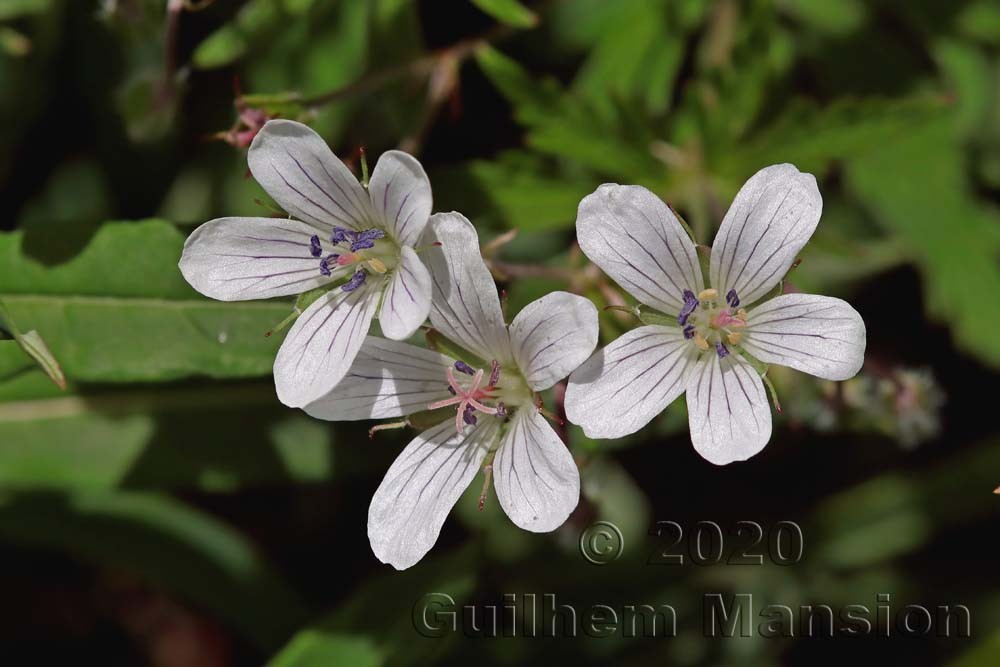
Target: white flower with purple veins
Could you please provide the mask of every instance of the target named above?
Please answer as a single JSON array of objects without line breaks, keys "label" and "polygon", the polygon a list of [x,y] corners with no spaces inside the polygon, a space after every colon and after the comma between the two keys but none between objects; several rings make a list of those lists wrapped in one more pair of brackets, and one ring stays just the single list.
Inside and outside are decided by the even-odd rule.
[{"label": "white flower with purple veins", "polygon": [[593,438],[615,438],[637,432],[685,391],[693,446],[706,460],[719,465],[750,458],[765,446],[771,435],[771,414],[760,373],[766,363],[783,365],[832,381],[853,377],[862,367],[866,338],[862,317],[847,303],[837,298],[802,294],[788,294],[764,299],[778,286],[818,224],[823,203],[814,177],[786,163],[762,169],[742,187],[725,217],[710,252],[709,287],[705,285],[695,246],[667,204],[640,186],[603,185],[581,202],[577,222],[578,241],[588,257],[641,303],[670,316],[669,325],[650,324],[628,332],[596,353],[570,376],[565,403],[568,418]]},{"label": "white flower with purple veins", "polygon": [[359,351],[377,309],[382,332],[391,339],[406,339],[426,320],[430,307],[431,277],[414,249],[428,221],[432,205],[430,184],[418,160],[398,150],[382,154],[366,186],[359,182],[316,133],[305,125],[288,120],[272,120],[255,136],[248,153],[249,168],[257,181],[293,219],[232,217],[213,220],[199,227],[187,240],[179,266],[187,281],[202,294],[225,302],[302,294],[321,287],[330,288],[303,311],[288,333],[275,359],[274,374],[278,399],[291,407],[301,407],[327,393],[339,382]]},{"label": "white flower with purple veins", "polygon": [[536,392],[550,388],[590,356],[598,340],[597,308],[583,297],[556,291],[530,303],[506,327],[495,285],[481,257],[476,232],[465,217],[452,213],[432,216],[426,240],[442,244],[427,251],[434,286],[430,320],[436,330],[466,352],[460,358],[404,343],[369,337],[341,385],[324,398],[306,407],[309,415],[329,420],[354,420],[399,417],[426,410],[454,406],[456,414],[417,436],[396,459],[373,497],[369,510],[368,533],[373,551],[380,560],[402,570],[413,565],[433,546],[451,509],[482,467],[491,475],[500,505],[517,526],[533,532],[550,532],[562,524],[579,502],[579,472],[570,452],[541,414]]}]

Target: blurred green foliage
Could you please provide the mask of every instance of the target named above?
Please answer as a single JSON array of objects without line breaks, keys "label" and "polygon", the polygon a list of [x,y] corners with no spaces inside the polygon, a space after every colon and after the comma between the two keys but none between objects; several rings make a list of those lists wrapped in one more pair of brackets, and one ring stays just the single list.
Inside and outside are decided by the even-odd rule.
[{"label": "blurred green foliage", "polygon": [[[706,590],[756,592],[773,602],[867,603],[883,590],[924,603],[963,603],[974,610],[976,645],[915,640],[902,652],[865,642],[865,658],[967,666],[996,663],[1000,595],[982,536],[993,530],[999,449],[990,399],[1000,359],[1000,213],[1000,6],[989,0],[596,0],[411,2],[407,0],[3,0],[0,8],[0,305],[0,541],[14,553],[59,552],[99,570],[126,570],[220,623],[245,664],[302,665],[560,661],[693,664],[848,662],[860,654],[803,640],[706,642],[699,634],[694,602]],[[779,390],[793,397],[766,453],[748,464],[718,470],[690,454],[683,401],[634,438],[596,442],[569,428],[569,442],[581,467],[583,501],[572,521],[548,538],[516,530],[491,496],[477,512],[478,482],[460,501],[435,552],[406,574],[374,567],[363,530],[366,501],[406,434],[369,443],[360,427],[319,423],[277,404],[268,376],[281,335],[265,336],[293,307],[286,301],[223,304],[204,299],[185,284],[175,265],[192,225],[222,215],[266,215],[266,196],[247,174],[244,150],[208,139],[233,127],[238,103],[311,123],[350,164],[360,145],[372,156],[397,145],[419,154],[430,172],[437,210],[460,210],[476,223],[485,242],[514,229],[519,236],[487,253],[507,290],[509,315],[551,289],[573,289],[604,306],[629,301],[586,263],[572,242],[578,200],[604,181],[645,185],[675,206],[707,245],[739,185],[760,167],[786,160],[818,176],[824,198],[824,219],[789,283],[800,290],[846,295],[862,303],[871,342],[866,378],[891,387],[901,365],[933,366],[948,397],[950,426],[909,459],[886,435],[885,421],[917,414],[938,424],[940,407],[908,403],[898,387],[878,415],[860,414],[807,378],[775,374]],[[685,601],[682,636],[664,643],[622,639],[549,644],[492,640],[488,660],[468,642],[420,638],[410,624],[413,601],[434,591],[497,604],[501,592],[546,591],[591,603]],[[643,560],[658,545],[645,534],[653,519],[796,520],[804,526],[807,558],[799,566],[649,568]],[[629,544],[622,561],[596,570],[575,554],[579,531],[597,518],[616,522]],[[38,366],[14,331],[37,331],[70,382],[62,392]],[[605,343],[636,323],[607,311],[601,324]],[[823,412],[828,435],[802,434],[808,415]],[[256,530],[280,496],[281,529]]]}]

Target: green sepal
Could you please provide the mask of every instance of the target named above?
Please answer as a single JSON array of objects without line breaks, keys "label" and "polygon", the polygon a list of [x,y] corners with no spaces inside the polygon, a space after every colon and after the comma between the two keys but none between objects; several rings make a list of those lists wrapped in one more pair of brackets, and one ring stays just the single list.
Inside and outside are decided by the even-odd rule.
[{"label": "green sepal", "polygon": [[65,376],[58,361],[49,349],[44,340],[38,332],[34,330],[23,333],[17,327],[2,301],[0,301],[0,329],[8,332],[20,346],[42,369],[59,388],[65,390],[67,385]]},{"label": "green sepal", "polygon": [[734,350],[743,357],[743,359],[752,366],[768,389],[773,403],[778,413],[782,412],[782,408],[778,399],[776,389],[767,374],[769,366],[749,353],[742,346],[733,346]]},{"label": "green sepal", "polygon": [[774,298],[783,294],[784,286],[784,278],[777,283],[777,285],[760,299],[758,300],[761,302],[769,300]]},{"label": "green sepal", "polygon": [[368,190],[369,184],[369,172],[365,147],[360,147],[360,159],[362,175],[361,183],[364,188]]},{"label": "green sepal", "polygon": [[67,384],[65,376],[58,361],[51,352],[39,333],[33,330],[14,337],[25,352],[31,356],[58,387],[63,390],[67,389]]},{"label": "green sepal", "polygon": [[300,313],[303,312],[317,300],[337,285],[324,285],[301,294],[296,298],[295,307]]},{"label": "green sepal", "polygon": [[455,409],[452,405],[432,410],[425,410],[412,414],[406,418],[408,425],[418,430],[422,431],[438,425],[448,420],[454,420],[455,416]]},{"label": "green sepal", "polygon": [[669,208],[688,235],[691,240],[696,246],[698,245],[695,234],[689,224],[673,206],[668,203]]},{"label": "green sepal", "polygon": [[696,252],[702,273],[705,286],[711,285],[710,269],[711,247],[699,244],[696,247]]},{"label": "green sepal", "polygon": [[639,306],[610,305],[608,305],[601,310],[606,311],[611,311],[627,313],[637,318],[639,317]]},{"label": "green sepal", "polygon": [[637,308],[637,315],[639,319],[643,324],[650,325],[668,326],[677,327],[677,317],[664,314],[652,309],[647,309],[642,306]]},{"label": "green sepal", "polygon": [[431,349],[454,359],[463,361],[475,368],[488,368],[489,364],[474,354],[451,341],[438,331],[434,329],[426,329],[425,336],[428,346]]},{"label": "green sepal", "polygon": [[769,371],[769,366],[756,358],[748,352],[741,346],[736,345],[730,346],[745,359],[754,369],[760,376],[764,376]]}]

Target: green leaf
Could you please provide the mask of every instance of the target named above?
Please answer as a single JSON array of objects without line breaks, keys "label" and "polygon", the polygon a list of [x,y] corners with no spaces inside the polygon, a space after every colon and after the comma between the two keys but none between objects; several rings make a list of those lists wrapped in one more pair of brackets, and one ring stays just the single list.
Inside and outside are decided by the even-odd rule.
[{"label": "green leaf", "polygon": [[245,538],[225,524],[178,501],[152,494],[116,492],[82,492],[69,494],[6,494],[0,498],[0,541],[38,548],[59,549],[101,566],[125,569],[204,608],[263,651],[273,650],[303,618],[303,607],[297,596]]},{"label": "green leaf", "polygon": [[965,35],[992,45],[1000,44],[1000,9],[993,0],[977,0],[963,6],[956,17],[956,25],[959,31]]},{"label": "green leaf", "polygon": [[537,81],[517,62],[491,46],[485,45],[476,50],[475,55],[476,62],[489,79],[516,109],[518,120],[526,124],[542,123],[560,104],[561,88],[556,80],[547,78]]},{"label": "green leaf", "polygon": [[34,367],[34,362],[30,356],[25,352],[17,341],[0,339],[0,381],[1,381],[22,371]]},{"label": "green leaf", "polygon": [[[271,383],[260,384],[91,391],[85,394],[0,399],[0,489],[91,490],[121,488],[144,489],[178,489],[228,492],[262,484],[311,483],[329,480],[333,474],[331,432],[326,425],[277,405]],[[4,346],[0,343],[0,365],[4,358]]]},{"label": "green leaf", "polygon": [[579,201],[598,185],[597,181],[587,176],[573,178],[569,175],[560,175],[545,167],[537,156],[511,151],[491,161],[475,160],[458,169],[449,170],[444,180],[448,181],[447,189],[459,191],[469,199],[469,206],[462,210],[474,211],[477,206],[482,208],[484,199],[489,208],[497,214],[505,227],[529,231],[567,229],[573,226]]},{"label": "green leaf", "polygon": [[486,46],[477,50],[476,59],[479,67],[514,107],[516,120],[529,128],[527,143],[537,150],[556,157],[567,158],[600,174],[610,175],[635,183],[647,183],[663,168],[647,149],[653,139],[651,131],[629,116],[627,105],[615,107],[615,116],[608,118],[589,106],[585,100],[564,93],[558,82],[549,77],[536,81],[520,64],[492,47]]},{"label": "green leaf", "polygon": [[59,238],[36,238],[31,230],[0,234],[0,296],[18,325],[44,332],[45,339],[67,375],[75,381],[156,381],[201,375],[213,377],[248,377],[269,375],[280,337],[266,338],[264,334],[291,311],[288,304],[269,302],[224,304],[203,299],[186,284],[177,267],[185,235],[167,222],[151,220],[137,223],[106,223],[70,260],[52,265],[51,255],[64,252]]},{"label": "green leaf", "polygon": [[777,163],[790,162],[802,170],[820,175],[825,173],[833,162],[878,149],[883,145],[904,137],[916,128],[946,111],[946,106],[940,98],[922,96],[897,100],[867,99],[855,100],[845,99],[823,108],[801,102],[793,105],[775,121],[734,150],[720,157],[716,172],[731,179],[732,192],[748,177],[764,166]]},{"label": "green leaf", "polygon": [[472,0],[473,4],[481,10],[501,22],[516,28],[530,28],[536,26],[538,22],[538,16],[516,0]]},{"label": "green leaf", "polygon": [[22,17],[32,14],[42,14],[49,10],[53,0],[5,0],[0,5],[0,21],[8,20]]},{"label": "green leaf", "polygon": [[[906,473],[896,472],[884,474],[825,499],[810,515],[809,525],[804,526],[805,534],[813,536],[810,552],[819,562],[846,568],[870,567],[881,560],[911,553],[921,547],[936,534],[995,516],[995,505],[980,499],[989,498],[997,482],[994,472],[1000,464],[1000,442],[992,438],[925,469]],[[951,500],[941,503],[943,497]]]},{"label": "green leaf", "polygon": [[1000,247],[1000,215],[977,201],[964,173],[964,157],[956,141],[953,118],[944,117],[906,134],[894,142],[882,143],[866,154],[848,161],[845,173],[848,187],[871,212],[882,226],[902,239],[911,249],[922,275],[928,311],[937,319],[950,327],[958,344],[971,354],[995,366],[1000,366],[1000,341],[995,334],[1000,328],[1000,309],[989,307],[1000,293],[1000,268],[996,262]]},{"label": "green leaf", "polygon": [[986,127],[993,103],[993,73],[990,61],[984,52],[976,46],[953,40],[941,39],[935,45],[933,51],[934,56],[945,77],[956,93],[956,120],[958,131],[965,137],[974,136],[981,127]]},{"label": "green leaf", "polygon": [[826,0],[780,0],[778,4],[781,10],[804,24],[808,27],[819,32],[837,36],[848,35],[859,30],[868,19],[868,11],[865,5],[859,0],[839,0],[833,3]]},{"label": "green leaf", "polygon": [[614,97],[633,103],[639,103],[647,112],[660,113],[666,110],[684,53],[684,35],[676,21],[670,16],[669,6],[660,0],[627,0],[608,4],[614,10],[606,12],[596,41],[574,80],[573,86],[599,107],[606,105]]},{"label": "green leaf", "polygon": [[32,44],[30,39],[23,34],[7,26],[0,25],[0,53],[15,57],[23,57],[29,54],[32,49]]},{"label": "green leaf", "polygon": [[947,663],[947,667],[993,667],[1000,655],[1000,631],[994,630],[983,639],[978,641],[972,648],[965,650],[956,658]]},{"label": "green leaf", "polygon": [[581,471],[581,495],[591,501],[597,509],[596,519],[609,521],[620,529],[626,543],[646,534],[651,524],[651,510],[650,503],[646,495],[626,469],[612,457],[604,456],[594,456]]},{"label": "green leaf", "polygon": [[421,601],[429,595],[448,595],[454,600],[459,613],[463,598],[469,595],[475,584],[475,560],[471,549],[467,548],[447,555],[429,555],[409,570],[389,573],[367,582],[334,612],[299,631],[285,647],[268,663],[268,667],[322,667],[345,664],[374,665],[428,665],[448,648],[457,635],[450,632],[441,638],[420,635],[414,628],[414,613]]},{"label": "green leaf", "polygon": [[29,229],[40,236],[44,233],[49,236],[70,235],[93,231],[93,224],[106,218],[111,210],[111,195],[107,180],[100,166],[92,159],[77,159],[59,164],[48,179],[41,193],[27,203],[18,217],[18,227]]},{"label": "green leaf", "polygon": [[241,58],[247,51],[253,39],[276,23],[279,17],[279,7],[276,0],[252,0],[244,5],[233,19],[210,35],[198,45],[192,56],[192,61],[196,68],[208,69],[226,66]]}]

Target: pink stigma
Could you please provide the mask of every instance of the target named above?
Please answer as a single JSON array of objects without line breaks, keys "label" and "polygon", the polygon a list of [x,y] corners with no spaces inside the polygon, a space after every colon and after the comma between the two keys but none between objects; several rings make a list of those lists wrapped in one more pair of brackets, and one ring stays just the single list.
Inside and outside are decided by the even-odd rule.
[{"label": "pink stigma", "polygon": [[727,310],[722,310],[712,319],[711,325],[717,328],[726,328],[732,326],[746,326],[746,321],[740,317],[734,316]]},{"label": "pink stigma", "polygon": [[498,415],[498,410],[480,403],[482,399],[491,397],[491,393],[494,388],[491,384],[480,389],[484,374],[483,369],[478,369],[472,379],[468,388],[463,388],[458,382],[454,375],[453,369],[450,365],[446,371],[448,382],[455,395],[452,397],[431,403],[427,407],[431,410],[453,405],[457,405],[456,418],[456,430],[460,433],[463,428],[463,415],[470,407],[475,411],[490,415]]}]

